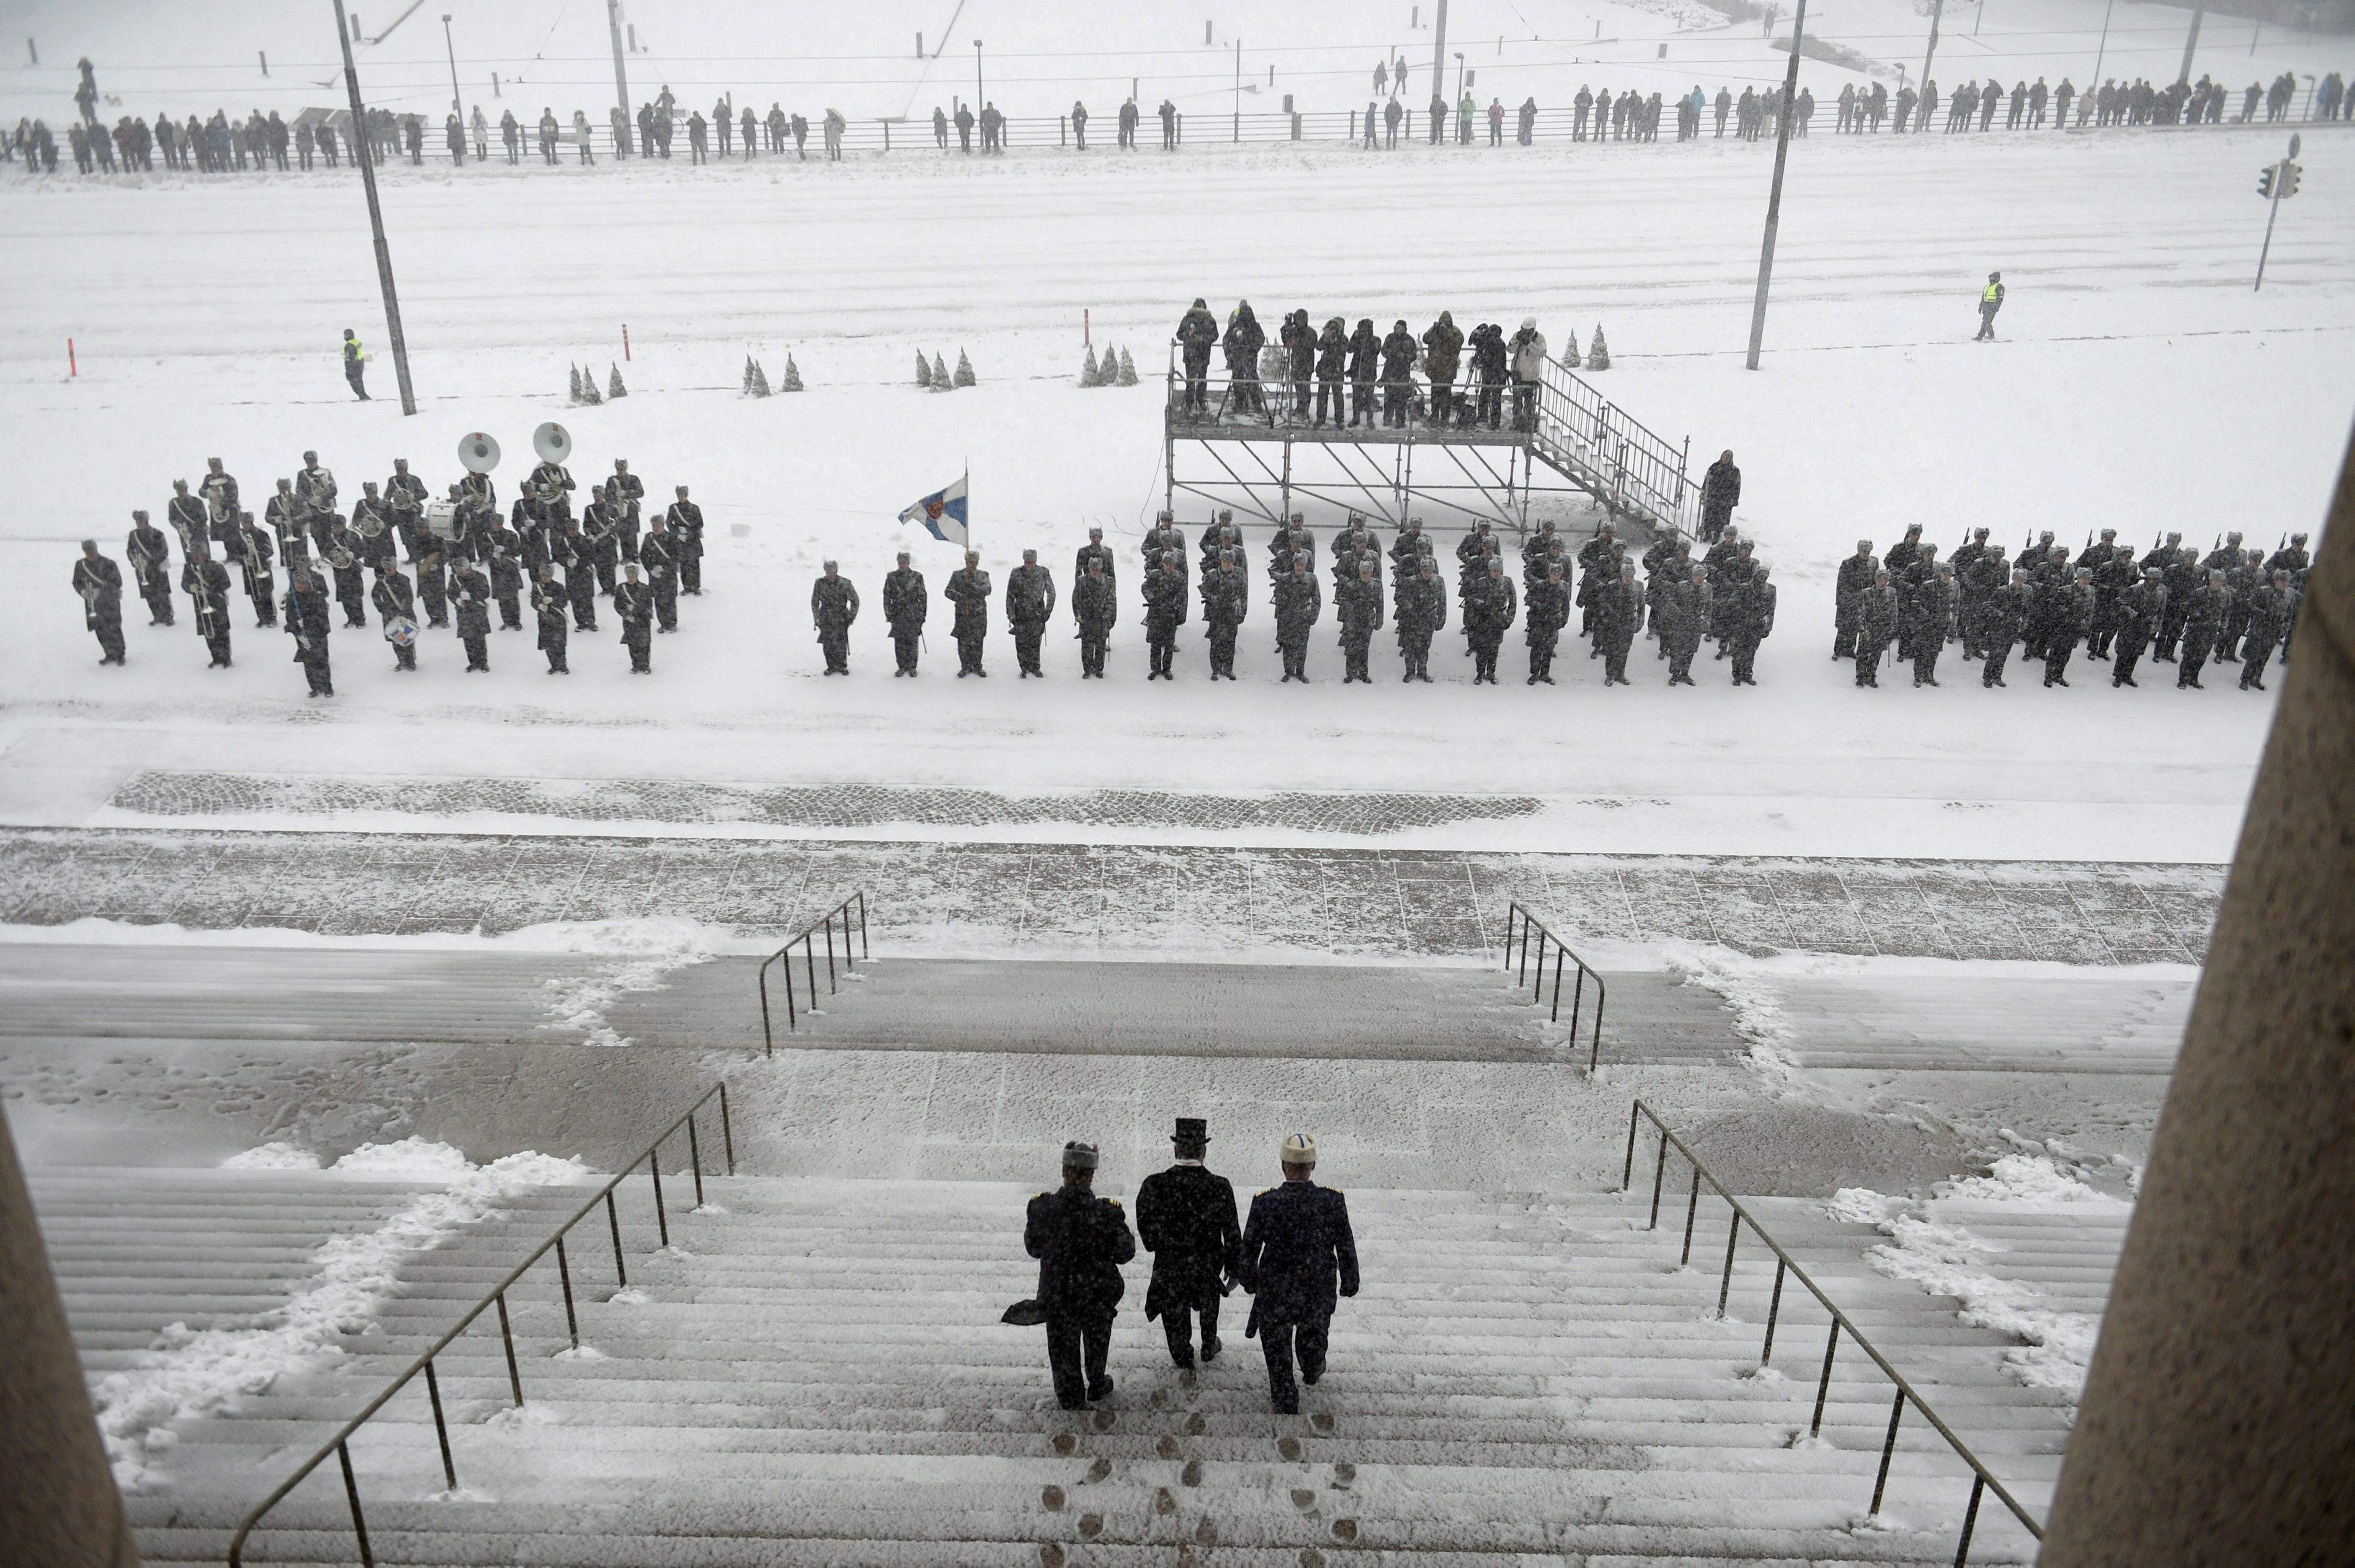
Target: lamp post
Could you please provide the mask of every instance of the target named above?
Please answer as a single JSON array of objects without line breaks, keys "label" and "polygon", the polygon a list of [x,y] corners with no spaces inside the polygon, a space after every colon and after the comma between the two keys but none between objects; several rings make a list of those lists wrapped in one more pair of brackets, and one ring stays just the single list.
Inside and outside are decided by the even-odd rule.
[{"label": "lamp post", "polygon": [[986,101],[983,90],[983,41],[977,37],[974,41],[976,63],[976,114]]},{"label": "lamp post", "polygon": [[1747,368],[1756,370],[1759,363],[1779,220],[1779,209],[1792,125],[1796,113],[1798,79],[1806,0],[1797,0],[1785,81],[1779,112],[1777,142],[1748,347]]},{"label": "lamp post", "polygon": [[365,107],[358,86],[343,0],[333,0],[343,55],[349,108],[352,117],[352,147],[358,161],[368,212],[378,273],[404,416],[414,416],[416,409],[388,243],[382,220]]},{"label": "lamp post", "polygon": [[445,35],[445,49],[448,55],[453,89],[453,112],[463,115],[463,107],[457,74],[454,62],[454,46],[452,40],[451,28],[452,16],[443,13],[441,18],[444,26]]}]

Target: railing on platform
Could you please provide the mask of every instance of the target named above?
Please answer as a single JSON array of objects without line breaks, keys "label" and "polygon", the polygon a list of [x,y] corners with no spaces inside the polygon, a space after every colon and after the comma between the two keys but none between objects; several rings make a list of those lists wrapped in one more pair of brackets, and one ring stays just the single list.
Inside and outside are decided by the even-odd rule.
[{"label": "railing on platform", "polygon": [[446,1483],[453,1492],[459,1483],[434,1361],[488,1308],[496,1308],[513,1405],[520,1409],[525,1401],[506,1293],[551,1249],[555,1252],[571,1348],[580,1349],[580,1330],[565,1238],[574,1227],[602,1203],[608,1217],[618,1290],[628,1284],[614,1192],[643,1163],[650,1171],[661,1245],[669,1245],[659,1163],[660,1150],[668,1138],[686,1128],[698,1208],[704,1204],[703,1175],[695,1115],[718,1097],[727,1172],[733,1176],[735,1166],[727,1089],[724,1080],[709,1089],[583,1204],[336,1433],[333,1437],[242,1518],[231,1540],[227,1559],[229,1568],[242,1568],[242,1552],[261,1520],[331,1456],[338,1461],[362,1568],[372,1568],[374,1559],[348,1443],[352,1436],[421,1372],[424,1375]]},{"label": "railing on platform", "polygon": [[[1523,447],[1614,513],[1690,533],[1697,522],[1697,494],[1687,476],[1689,441],[1672,446],[1560,360],[1549,355],[1540,381],[1484,383],[1467,376],[1446,384],[1445,415],[1427,375],[1401,383],[1337,383],[1346,408],[1327,416],[1338,440],[1360,427],[1360,392],[1369,414],[1368,440],[1377,442],[1479,443]],[[1165,385],[1165,429],[1171,440],[1231,438],[1263,427],[1273,434],[1318,429],[1319,381],[1303,381],[1263,363],[1260,376],[1188,375],[1173,339]]]},{"label": "railing on platform", "polygon": [[[1515,939],[1518,927],[1519,960],[1516,987],[1529,986],[1533,1002],[1545,1000],[1547,948],[1550,943],[1555,959],[1550,999],[1550,1021],[1559,1023],[1564,961],[1575,966],[1571,1037],[1573,1047],[1579,1032],[1584,990],[1590,980],[1597,994],[1592,1027],[1589,1070],[1593,1075],[1598,1064],[1601,1030],[1606,1003],[1606,987],[1603,977],[1545,927],[1525,906],[1516,900],[1509,905],[1504,952],[1506,972],[1515,973]],[[1529,936],[1535,932],[1538,941],[1534,980],[1529,969]]]},{"label": "railing on platform", "polygon": [[[764,1033],[764,1056],[773,1055],[773,1033],[767,976],[771,966],[783,963],[789,1030],[797,1029],[801,1006],[795,993],[789,955],[797,945],[804,949],[808,984],[808,1010],[815,1011],[816,998],[815,938],[821,928],[825,933],[829,995],[838,991],[834,939],[836,921],[840,920],[843,939],[842,955],[845,969],[855,969],[857,959],[868,957],[866,895],[858,891],[829,910],[821,921],[804,928],[762,963],[758,979]],[[852,955],[852,909],[857,911],[858,955]]]},{"label": "railing on platform", "polygon": [[1633,1105],[1621,1192],[1630,1192],[1639,1122],[1648,1119],[1660,1136],[1648,1229],[1657,1231],[1667,1154],[1673,1146],[1693,1171],[1679,1266],[1690,1262],[1700,1192],[1704,1181],[1729,1204],[1732,1213],[1717,1310],[1720,1319],[1726,1316],[1737,1241],[1745,1224],[1777,1258],[1760,1366],[1770,1364],[1785,1276],[1796,1278],[1827,1311],[1831,1320],[1808,1435],[1811,1439],[1819,1436],[1840,1336],[1844,1330],[1888,1378],[1896,1390],[1868,1515],[1878,1516],[1884,1497],[1902,1418],[1910,1403],[1973,1472],[1974,1479],[1964,1515],[1955,1564],[1965,1565],[1985,1492],[1991,1490],[2037,1541],[2042,1540],[2040,1524],[1747,1208],[1648,1105],[1637,1098]]}]

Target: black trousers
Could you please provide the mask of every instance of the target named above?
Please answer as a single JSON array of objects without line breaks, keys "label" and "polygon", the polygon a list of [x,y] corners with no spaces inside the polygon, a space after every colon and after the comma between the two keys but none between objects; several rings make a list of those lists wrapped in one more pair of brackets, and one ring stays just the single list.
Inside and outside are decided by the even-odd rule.
[{"label": "black trousers", "polygon": [[1050,1314],[1045,1323],[1051,1378],[1059,1404],[1069,1411],[1082,1408],[1092,1392],[1107,1392],[1106,1365],[1114,1313],[1098,1316],[1065,1316]]},{"label": "black trousers", "polygon": [[300,660],[304,666],[311,694],[333,695],[330,664],[327,653],[323,650],[315,653],[305,654]]},{"label": "black trousers", "polygon": [[169,587],[159,575],[152,587],[143,584],[140,591],[151,613],[151,623],[170,626],[175,624],[174,608]]},{"label": "black trousers", "polygon": [[1318,1318],[1294,1323],[1260,1323],[1259,1331],[1269,1378],[1271,1398],[1277,1413],[1297,1414],[1299,1395],[1295,1375],[1295,1359],[1300,1375],[1313,1382],[1323,1374],[1329,1344],[1329,1318]]},{"label": "black trousers", "polygon": [[682,590],[691,595],[699,595],[701,591],[701,553],[698,549],[693,552],[682,554],[678,563],[679,585]]},{"label": "black trousers", "polygon": [[1103,677],[1108,640],[1104,634],[1089,632],[1083,630],[1080,639],[1083,676]]},{"label": "black trousers", "polygon": [[629,652],[633,672],[640,673],[650,672],[650,657],[652,629],[643,621],[625,622],[623,630],[623,641]]},{"label": "black trousers", "polygon": [[1019,671],[1030,675],[1043,676],[1040,662],[1040,649],[1045,624],[1040,621],[1021,621],[1015,624],[1013,632]]},{"label": "black trousers", "polygon": [[487,639],[481,636],[462,636],[461,640],[466,651],[468,661],[467,669],[487,672],[489,668],[487,658]]},{"label": "black trousers", "polygon": [[1202,1348],[1206,1351],[1217,1344],[1220,1300],[1213,1294],[1197,1308],[1165,1306],[1161,1313],[1162,1325],[1173,1362],[1183,1369],[1195,1365],[1196,1357],[1192,1334],[1192,1320],[1199,1316]]},{"label": "black trousers", "polygon": [[1209,628],[1208,636],[1210,670],[1213,676],[1231,675],[1239,627],[1218,623]]},{"label": "black trousers", "polygon": [[1327,379],[1317,382],[1315,422],[1319,428],[1325,423],[1329,407],[1333,421],[1338,426],[1344,418],[1344,391],[1342,383],[1337,379]]},{"label": "black trousers", "polygon": [[847,673],[847,629],[820,629],[819,639],[828,673]]},{"label": "black trousers", "polygon": [[1984,686],[1992,686],[2001,682],[2013,644],[2008,638],[1998,642],[1989,642],[1984,650],[1984,665],[1982,682]]},{"label": "black trousers", "polygon": [[960,673],[980,672],[983,666],[984,634],[975,633],[956,636],[960,659]]},{"label": "black trousers", "polygon": [[666,576],[656,579],[652,584],[655,610],[658,628],[665,631],[676,630],[677,622],[677,586],[674,577]]},{"label": "black trousers", "polygon": [[2044,684],[2050,685],[2065,681],[2065,673],[2070,659],[2078,645],[2073,636],[2067,641],[2048,641],[2044,655],[2045,669]]},{"label": "black trousers", "polygon": [[1412,632],[1401,636],[1400,642],[1401,654],[1405,667],[1403,679],[1427,679],[1427,666],[1432,635],[1428,630]]},{"label": "black trousers", "polygon": [[1157,632],[1148,636],[1149,675],[1174,676],[1175,635],[1173,630],[1165,635]]},{"label": "black trousers", "polygon": [[2185,629],[2182,641],[2178,683],[2179,688],[2195,683],[2211,653],[2214,640],[2212,623],[2189,622]]},{"label": "black trousers", "polygon": [[918,667],[920,633],[900,634],[894,632],[894,644],[897,668],[900,673],[914,673]]},{"label": "black trousers", "polygon": [[1304,681],[1307,679],[1305,670],[1306,645],[1305,638],[1297,642],[1279,642],[1285,676]]},{"label": "black trousers", "polygon": [[345,366],[348,384],[359,400],[368,400],[368,396],[364,387],[364,362],[347,358]]},{"label": "black trousers", "polygon": [[1606,683],[1626,682],[1625,662],[1633,641],[1632,629],[1626,633],[1606,639],[1602,644],[1606,673]]},{"label": "black trousers", "polygon": [[1404,384],[1391,383],[1384,386],[1383,408],[1383,424],[1385,428],[1402,428],[1407,421],[1412,387]]},{"label": "black trousers", "polygon": [[509,589],[496,596],[501,614],[502,628],[506,630],[520,630],[522,625],[518,590]]},{"label": "black trousers", "polygon": [[92,620],[91,628],[100,644],[104,658],[118,662],[123,660],[125,652],[122,619],[118,610],[112,614],[99,614]]}]

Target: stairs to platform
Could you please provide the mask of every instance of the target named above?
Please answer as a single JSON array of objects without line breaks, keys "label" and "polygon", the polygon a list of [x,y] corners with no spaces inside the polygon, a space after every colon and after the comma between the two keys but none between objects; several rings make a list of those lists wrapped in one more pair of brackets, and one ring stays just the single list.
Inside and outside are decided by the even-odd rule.
[{"label": "stairs to platform", "polygon": [[[1331,1366],[1296,1418],[1271,1414],[1257,1344],[1241,1333],[1248,1298],[1231,1298],[1221,1358],[1198,1374],[1178,1373],[1141,1308],[1146,1264],[1132,1265],[1111,1366],[1119,1387],[1103,1409],[1074,1415],[1053,1405],[1039,1334],[996,1320],[1036,1279],[1018,1237],[1027,1190],[986,1182],[709,1181],[711,1207],[673,1216],[671,1250],[638,1252],[652,1218],[641,1182],[623,1188],[631,1289],[615,1299],[609,1259],[583,1234],[572,1258],[586,1352],[570,1354],[551,1269],[535,1269],[514,1299],[526,1408],[512,1413],[496,1328],[473,1331],[440,1359],[460,1490],[447,1494],[422,1388],[405,1390],[351,1445],[377,1563],[638,1568],[788,1564],[1294,1564],[1323,1562],[1623,1563],[1952,1562],[1968,1474],[1923,1423],[1903,1431],[1882,1516],[1865,1522],[1890,1391],[1860,1355],[1837,1366],[1819,1444],[1805,1443],[1825,1319],[1786,1290],[1774,1373],[1755,1375],[1769,1266],[1762,1247],[1737,1262],[1732,1319],[1716,1319],[1717,1255],[1697,1241],[1694,1266],[1678,1270],[1675,1227],[1645,1233],[1646,1203],[1595,1192],[1492,1194],[1368,1190],[1352,1195],[1366,1287],[1335,1319]],[[550,1227],[522,1213],[483,1221],[456,1246],[414,1256],[396,1298],[323,1370],[289,1374],[217,1417],[188,1423],[165,1458],[169,1488],[129,1499],[143,1555],[153,1564],[220,1563],[235,1522]],[[2064,1429],[1998,1365],[2006,1336],[1960,1324],[1953,1305],[1906,1285],[1857,1303],[1856,1320],[1924,1378],[1924,1392],[2035,1510],[2048,1498]],[[358,1561],[332,1461],[278,1507],[246,1561],[314,1564]],[[2030,1542],[1989,1499],[1971,1561],[2027,1562]]]}]

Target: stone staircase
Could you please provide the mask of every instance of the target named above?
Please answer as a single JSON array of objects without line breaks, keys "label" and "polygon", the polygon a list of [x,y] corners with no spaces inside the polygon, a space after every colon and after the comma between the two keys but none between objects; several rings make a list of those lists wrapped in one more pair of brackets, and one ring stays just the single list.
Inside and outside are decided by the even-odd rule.
[{"label": "stone staircase", "polygon": [[[1818,1443],[1804,1443],[1826,1319],[1795,1289],[1785,1294],[1775,1372],[1754,1375],[1768,1276],[1763,1247],[1738,1262],[1732,1318],[1716,1319],[1717,1253],[1697,1240],[1694,1266],[1678,1269],[1676,1222],[1646,1234],[1645,1203],[1611,1195],[1363,1191],[1352,1196],[1367,1287],[1336,1319],[1332,1368],[1295,1418],[1271,1414],[1256,1344],[1241,1337],[1245,1298],[1231,1298],[1225,1356],[1198,1375],[1178,1374],[1140,1310],[1145,1266],[1135,1265],[1112,1360],[1119,1389],[1105,1408],[1075,1417],[1053,1406],[1039,1334],[996,1322],[1036,1278],[1018,1240],[1026,1190],[989,1182],[709,1181],[710,1207],[673,1215],[671,1248],[652,1255],[650,1195],[640,1181],[622,1189],[631,1290],[617,1294],[603,1238],[579,1232],[571,1260],[586,1352],[570,1353],[552,1266],[537,1269],[514,1297],[526,1408],[513,1412],[496,1326],[474,1331],[440,1360],[459,1489],[447,1493],[422,1386],[404,1392],[352,1444],[377,1563],[651,1568],[784,1564],[1290,1564],[1325,1562],[1622,1563],[1952,1562],[1968,1474],[1923,1423],[1908,1424],[1881,1517],[1865,1520],[1891,1391],[1861,1355],[1841,1359]],[[521,1212],[482,1222],[458,1245],[413,1258],[400,1293],[326,1370],[287,1375],[229,1412],[186,1425],[168,1458],[170,1487],[129,1499],[149,1563],[220,1563],[234,1522],[549,1229],[548,1216]],[[2059,1460],[2054,1429],[1947,1303],[1910,1287],[1860,1305],[1857,1320],[1885,1348],[1938,1361],[1940,1412],[1974,1433],[1983,1458],[2041,1510]],[[332,1461],[277,1509],[246,1560],[310,1564],[359,1561]],[[1989,1499],[1971,1561],[2026,1562],[2032,1543]],[[94,1323],[95,1300],[78,1293],[77,1325]]]}]

